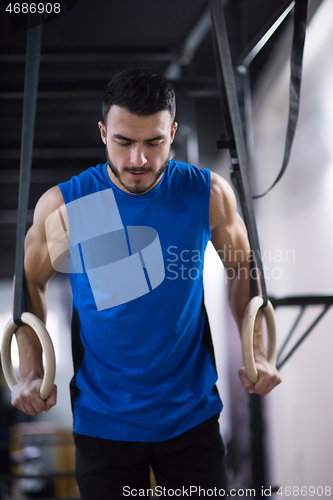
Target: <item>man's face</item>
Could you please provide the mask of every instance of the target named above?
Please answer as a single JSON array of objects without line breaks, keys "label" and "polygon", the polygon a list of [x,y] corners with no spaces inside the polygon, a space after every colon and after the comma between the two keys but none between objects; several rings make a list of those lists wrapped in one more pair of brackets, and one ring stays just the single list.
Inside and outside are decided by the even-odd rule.
[{"label": "man's face", "polygon": [[131,113],[121,106],[111,106],[107,118],[107,124],[98,122],[102,140],[106,146],[110,178],[120,189],[133,194],[142,194],[153,188],[161,179],[162,175],[168,164],[170,149],[178,125],[172,121],[169,111],[161,111],[155,114],[147,116],[139,116]]}]

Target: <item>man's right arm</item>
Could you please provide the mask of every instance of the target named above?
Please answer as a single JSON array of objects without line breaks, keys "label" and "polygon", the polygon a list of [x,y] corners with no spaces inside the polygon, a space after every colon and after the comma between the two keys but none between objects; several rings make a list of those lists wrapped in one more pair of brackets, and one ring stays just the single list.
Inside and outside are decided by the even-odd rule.
[{"label": "man's right arm", "polygon": [[[25,255],[24,266],[29,299],[30,312],[46,323],[47,306],[46,301],[47,282],[56,274],[51,262],[45,228],[45,222],[48,216],[65,204],[60,189],[56,186],[47,191],[40,199],[35,208],[33,224],[26,235],[25,242]],[[42,351],[39,339],[35,333],[27,324],[18,328],[16,332],[16,337],[18,345],[20,366],[19,371],[19,382],[12,390],[12,404],[20,410],[29,415],[35,415],[43,411],[47,411],[56,404],[56,387],[55,384],[50,395],[46,401],[40,399],[39,392],[43,376]]]}]

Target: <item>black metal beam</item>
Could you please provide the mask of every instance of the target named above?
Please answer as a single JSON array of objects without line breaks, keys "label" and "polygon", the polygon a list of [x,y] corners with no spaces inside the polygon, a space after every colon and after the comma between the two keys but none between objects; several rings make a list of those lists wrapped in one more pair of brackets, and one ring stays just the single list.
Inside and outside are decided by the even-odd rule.
[{"label": "black metal beam", "polygon": [[[91,82],[91,85],[85,85],[86,89],[73,90],[69,88],[63,88],[64,85],[57,84],[58,89],[53,88],[47,89],[52,85],[44,83],[42,86],[44,88],[38,92],[38,99],[101,99],[102,93],[105,83]],[[181,93],[195,97],[219,96],[217,81],[215,77],[195,77],[193,78],[184,78],[174,82],[174,86],[176,93]],[[17,91],[2,91],[0,94],[0,100],[19,100],[23,99],[23,92]]]},{"label": "black metal beam", "polygon": [[[105,155],[105,148],[102,147],[98,148],[88,148],[83,147],[79,148],[34,148],[33,153],[33,159],[66,159],[81,158],[85,158],[89,159],[98,157]],[[0,152],[0,159],[19,159],[21,150],[19,149],[2,149]]]},{"label": "black metal beam", "polygon": [[[247,227],[251,248],[258,257],[258,266],[262,292],[265,300],[267,295],[263,272],[256,226],[253,209],[251,192],[249,167],[248,122],[246,106],[246,102],[250,97],[249,74],[234,73],[234,54],[244,47],[247,41],[246,32],[245,1],[241,0],[230,5],[230,10],[224,7],[222,0],[210,0],[213,30],[216,43],[216,55],[217,68],[224,85],[220,85],[221,101],[228,103],[228,110],[222,109],[223,113],[229,112],[228,122],[232,124],[231,137],[234,141],[235,147],[230,142],[223,147],[228,147],[230,151],[232,180],[238,192],[244,220]],[[263,403],[259,395],[253,395],[250,399],[250,427],[252,482],[251,487],[255,489],[256,498],[263,498],[262,489],[267,483],[265,440],[263,420]],[[252,278],[251,283],[251,295],[258,295],[258,282]]]},{"label": "black metal beam", "polygon": [[178,80],[181,76],[181,67],[190,64],[190,63],[205,37],[211,28],[211,20],[209,7],[207,8],[197,21],[187,36],[183,43],[176,61],[171,61],[164,73],[167,78],[173,80]]},{"label": "black metal beam", "polygon": [[[178,53],[160,52],[128,52],[106,53],[97,53],[93,52],[89,53],[45,53],[41,54],[41,62],[70,62],[87,63],[91,62],[124,63],[142,61],[152,62],[155,61],[165,62],[174,61],[178,61],[179,57]],[[0,62],[13,63],[25,63],[25,53],[13,53],[11,54],[0,54]]]},{"label": "black metal beam", "polygon": [[321,312],[308,328],[298,341],[288,353],[284,358],[284,359],[277,364],[277,368],[280,369],[292,355],[298,348],[305,339],[319,322],[329,309],[331,307],[332,303],[328,303],[324,304],[324,307]]},{"label": "black metal beam", "polygon": [[295,1],[290,2],[290,0],[286,0],[279,8],[270,18],[258,34],[248,45],[236,60],[236,66],[243,66],[248,67],[249,65],[269,40],[283,22],[295,5]]},{"label": "black metal beam", "polygon": [[291,296],[282,298],[278,298],[270,296],[270,300],[275,308],[282,306],[299,306],[316,305],[333,304],[333,295],[315,295],[307,296]]}]

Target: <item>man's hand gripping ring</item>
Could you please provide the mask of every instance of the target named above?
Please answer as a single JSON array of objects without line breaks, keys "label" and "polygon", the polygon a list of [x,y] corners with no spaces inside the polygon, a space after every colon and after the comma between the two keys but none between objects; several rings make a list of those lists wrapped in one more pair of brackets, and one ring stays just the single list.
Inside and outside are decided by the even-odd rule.
[{"label": "man's hand gripping ring", "polygon": [[[33,314],[29,313],[23,313],[21,317],[22,322],[30,326],[36,333],[40,341],[45,357],[45,365],[44,376],[40,391],[40,398],[45,401],[50,394],[54,384],[55,374],[55,365],[56,367],[54,348],[50,337],[43,322]],[[3,372],[7,383],[11,390],[18,382],[13,369],[11,358],[11,343],[13,335],[18,327],[11,318],[7,324],[4,331],[1,352],[1,360]]]},{"label": "man's hand gripping ring", "polygon": [[[260,296],[255,296],[249,303],[245,312],[243,321],[241,337],[242,341],[242,350],[243,362],[246,374],[250,381],[255,384],[259,379],[258,372],[255,363],[253,344],[254,325],[257,314],[263,303],[263,298]],[[269,300],[266,307],[262,308],[266,321],[268,338],[267,359],[272,365],[276,366],[276,359],[277,355],[276,350],[276,329],[274,311],[273,306]]]}]

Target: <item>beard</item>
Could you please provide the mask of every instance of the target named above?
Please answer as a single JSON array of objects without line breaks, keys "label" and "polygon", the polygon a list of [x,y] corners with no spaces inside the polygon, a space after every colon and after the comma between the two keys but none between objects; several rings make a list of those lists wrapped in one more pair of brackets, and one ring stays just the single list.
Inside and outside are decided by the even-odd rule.
[{"label": "beard", "polygon": [[[169,160],[170,151],[169,151],[166,159],[157,171],[153,180],[148,186],[142,186],[144,187],[137,186],[133,187],[126,184],[122,179],[122,175],[115,165],[111,160],[109,156],[107,148],[106,149],[106,158],[111,171],[122,185],[124,186],[129,193],[138,195],[139,194],[143,194],[149,191],[157,182],[160,177],[164,172],[168,166]],[[153,172],[153,168],[129,167],[124,167],[123,172],[129,171],[134,172]]]}]

